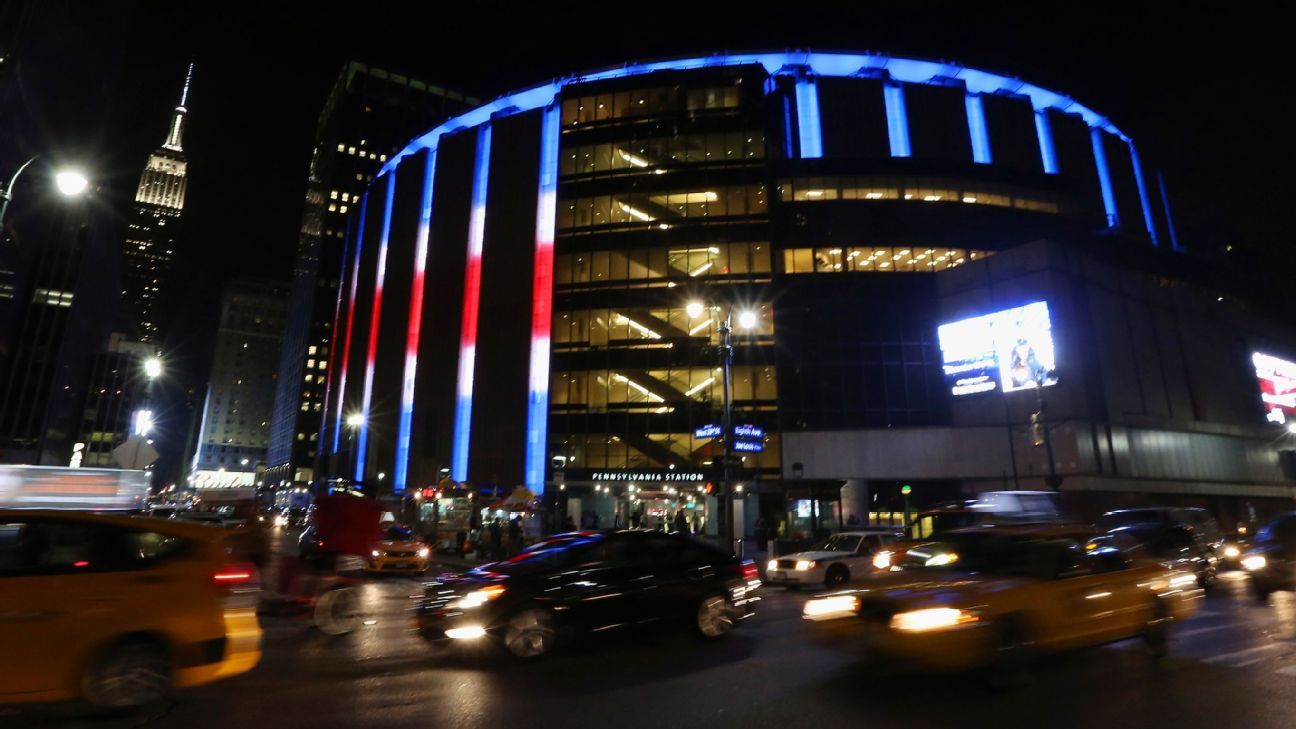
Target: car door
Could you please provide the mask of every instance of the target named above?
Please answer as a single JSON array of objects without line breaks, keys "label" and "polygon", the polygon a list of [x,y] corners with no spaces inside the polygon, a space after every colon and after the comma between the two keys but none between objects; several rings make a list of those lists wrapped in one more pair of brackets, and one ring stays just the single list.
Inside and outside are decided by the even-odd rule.
[{"label": "car door", "polygon": [[614,535],[580,549],[574,554],[572,568],[561,571],[555,578],[562,581],[561,589],[565,609],[570,611],[570,619],[580,630],[599,631],[638,623],[643,618],[642,601],[651,579],[650,571],[635,562],[632,535]]},{"label": "car door", "polygon": [[644,620],[668,619],[690,614],[705,595],[717,592],[717,560],[704,546],[695,544],[683,537],[654,533],[642,535],[636,547],[636,560],[648,577],[645,583],[641,605]]}]

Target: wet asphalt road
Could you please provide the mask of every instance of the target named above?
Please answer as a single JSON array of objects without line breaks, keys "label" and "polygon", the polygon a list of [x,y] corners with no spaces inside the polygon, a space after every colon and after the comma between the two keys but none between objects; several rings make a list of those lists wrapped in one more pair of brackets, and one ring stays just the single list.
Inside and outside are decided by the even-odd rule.
[{"label": "wet asphalt road", "polygon": [[63,706],[0,711],[0,727],[262,727],[421,727],[696,727],[1020,727],[1296,727],[1296,595],[1279,593],[1264,607],[1250,597],[1243,574],[1231,573],[1207,600],[1198,616],[1176,628],[1169,659],[1158,667],[1134,641],[1050,658],[1034,670],[1032,680],[1023,688],[995,692],[974,676],[923,677],[909,676],[877,677],[852,654],[805,641],[799,613],[806,594],[765,587],[757,615],[722,643],[705,643],[687,633],[636,632],[584,641],[536,664],[519,664],[491,653],[432,653],[411,630],[409,610],[418,583],[404,579],[374,579],[364,588],[371,623],[347,638],[325,638],[292,618],[265,618],[264,660],[252,673],[182,693],[174,703],[153,714],[105,719],[86,718]]}]

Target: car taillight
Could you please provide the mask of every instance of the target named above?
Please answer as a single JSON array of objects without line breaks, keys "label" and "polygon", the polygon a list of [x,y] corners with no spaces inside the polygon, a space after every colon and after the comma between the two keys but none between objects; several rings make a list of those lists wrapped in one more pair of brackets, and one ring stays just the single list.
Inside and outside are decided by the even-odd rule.
[{"label": "car taillight", "polygon": [[759,575],[757,567],[752,560],[745,560],[740,566],[742,579],[748,581],[754,581],[759,579]]},{"label": "car taillight", "polygon": [[222,601],[224,610],[236,610],[253,609],[257,607],[259,591],[259,582],[257,572],[254,566],[250,564],[237,563],[223,565],[212,574],[212,582],[223,594]]}]

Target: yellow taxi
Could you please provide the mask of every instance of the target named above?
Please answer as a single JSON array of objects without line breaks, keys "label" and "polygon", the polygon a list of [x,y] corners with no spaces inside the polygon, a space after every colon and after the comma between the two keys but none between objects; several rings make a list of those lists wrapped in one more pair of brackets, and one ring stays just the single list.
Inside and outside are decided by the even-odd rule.
[{"label": "yellow taxi", "polygon": [[1203,594],[1190,571],[1170,569],[1156,563],[1133,561],[1092,530],[1063,526],[1001,527],[985,526],[950,531],[933,541],[912,543],[892,555],[890,569],[867,582],[865,587],[818,596],[806,602],[802,614],[814,633],[837,644],[853,643],[878,658],[917,669],[958,670],[990,665],[1021,666],[1037,653],[1064,650],[1141,637],[1156,656],[1164,652],[1169,625],[1193,615]]},{"label": "yellow taxi", "polygon": [[430,562],[430,548],[423,542],[407,527],[392,524],[384,529],[381,540],[373,549],[366,563],[366,571],[371,572],[420,574],[426,571]]},{"label": "yellow taxi", "polygon": [[196,524],[150,518],[42,510],[0,510],[0,689],[0,704],[75,699],[111,709],[159,702],[174,688],[201,685],[251,670],[260,660],[261,631],[256,615],[258,586],[256,570],[229,546],[223,531]]}]

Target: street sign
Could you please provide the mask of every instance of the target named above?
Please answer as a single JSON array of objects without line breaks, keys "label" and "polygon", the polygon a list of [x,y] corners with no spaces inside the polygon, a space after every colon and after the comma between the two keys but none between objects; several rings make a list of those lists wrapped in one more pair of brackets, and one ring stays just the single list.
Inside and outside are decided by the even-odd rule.
[{"label": "street sign", "polygon": [[763,441],[755,440],[735,439],[733,443],[732,447],[735,452],[760,453],[764,451],[764,445]]},{"label": "street sign", "polygon": [[123,469],[132,470],[142,470],[156,461],[159,456],[158,452],[149,444],[147,438],[141,435],[134,435],[129,438],[111,452],[115,460]]},{"label": "street sign", "polygon": [[749,424],[742,424],[734,426],[734,435],[738,438],[747,438],[760,439],[764,438],[765,433],[763,429],[757,426]]},{"label": "street sign", "polygon": [[720,425],[708,424],[699,427],[695,429],[695,438],[713,438],[721,436],[723,431]]}]

